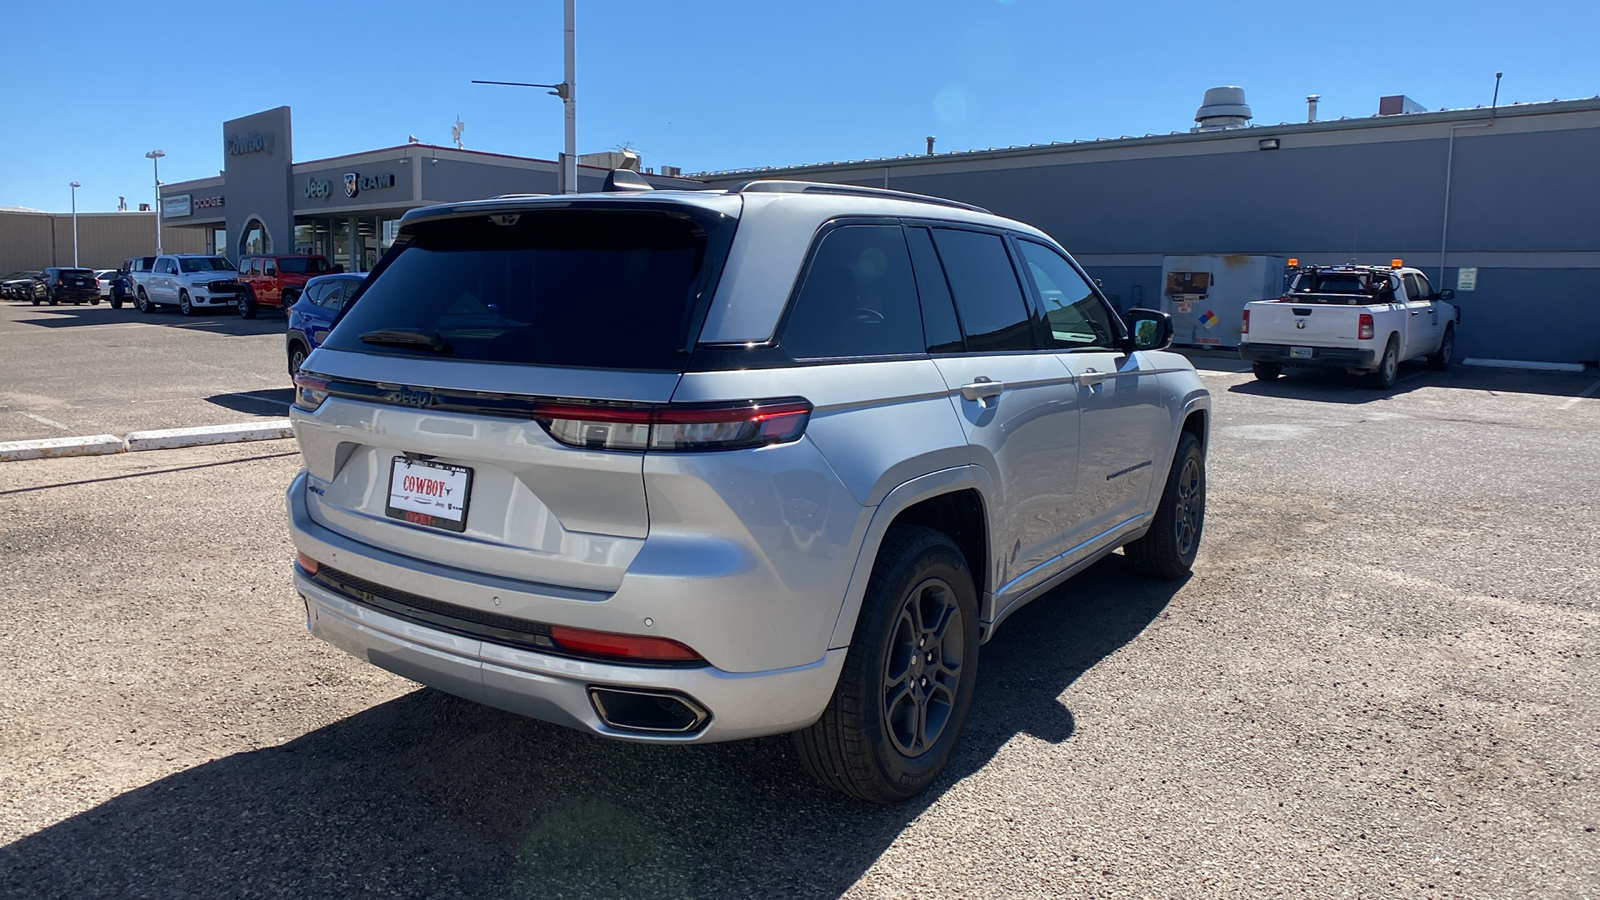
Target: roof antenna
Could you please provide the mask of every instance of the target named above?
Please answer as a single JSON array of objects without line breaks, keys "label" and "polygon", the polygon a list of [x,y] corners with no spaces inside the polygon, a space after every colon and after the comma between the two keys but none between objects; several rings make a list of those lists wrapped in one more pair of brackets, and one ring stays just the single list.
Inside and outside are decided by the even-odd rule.
[{"label": "roof antenna", "polygon": [[1495,119],[1497,110],[1498,91],[1503,72],[1497,72],[1494,92],[1491,109],[1491,125]]}]

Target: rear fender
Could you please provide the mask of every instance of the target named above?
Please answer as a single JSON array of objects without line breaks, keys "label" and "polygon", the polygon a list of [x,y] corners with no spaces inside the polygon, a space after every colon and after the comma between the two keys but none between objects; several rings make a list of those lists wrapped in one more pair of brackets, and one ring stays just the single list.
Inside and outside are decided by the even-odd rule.
[{"label": "rear fender", "polygon": [[[829,646],[833,649],[849,647],[878,551],[889,528],[899,514],[916,504],[940,495],[975,488],[984,499],[987,513],[987,499],[995,495],[992,479],[986,470],[976,465],[964,465],[934,472],[906,481],[886,494],[869,521]],[[993,608],[993,596],[980,566],[969,566],[977,583],[980,622],[990,620]]]}]

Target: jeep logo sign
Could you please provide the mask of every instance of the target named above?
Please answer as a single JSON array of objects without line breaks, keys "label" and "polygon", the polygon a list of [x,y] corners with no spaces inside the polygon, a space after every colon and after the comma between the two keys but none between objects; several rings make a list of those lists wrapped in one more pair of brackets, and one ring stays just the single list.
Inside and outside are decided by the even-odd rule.
[{"label": "jeep logo sign", "polygon": [[271,153],[275,147],[275,136],[270,133],[264,134],[252,131],[241,137],[237,135],[230,135],[225,140],[226,153],[231,156],[239,156],[262,152]]},{"label": "jeep logo sign", "polygon": [[356,198],[361,191],[394,187],[395,179],[392,173],[364,176],[351,172],[343,176],[344,187],[347,197]]},{"label": "jeep logo sign", "polygon": [[304,191],[304,196],[308,199],[319,199],[329,197],[331,185],[329,181],[312,178],[308,178]]}]

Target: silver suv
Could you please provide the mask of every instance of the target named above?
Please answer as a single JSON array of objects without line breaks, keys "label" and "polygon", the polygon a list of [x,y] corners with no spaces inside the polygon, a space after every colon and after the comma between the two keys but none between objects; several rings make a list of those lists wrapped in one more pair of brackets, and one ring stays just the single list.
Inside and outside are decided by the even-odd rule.
[{"label": "silver suv", "polygon": [[796,731],[799,756],[822,783],[872,802],[913,796],[937,777],[957,740],[973,695],[979,646],[1012,611],[1120,547],[1140,570],[1171,579],[1188,573],[1201,538],[1210,396],[1187,360],[1167,351],[1172,325],[1164,313],[1134,309],[1126,325],[1073,260],[1040,230],[958,203],[873,189],[759,180],[726,191],[616,191],[591,195],[505,198],[413,210],[404,217],[396,243],[298,374],[293,422],[306,465],[288,491],[296,580],[313,634],[396,674],[487,704],[619,739],[667,743],[709,742]]}]

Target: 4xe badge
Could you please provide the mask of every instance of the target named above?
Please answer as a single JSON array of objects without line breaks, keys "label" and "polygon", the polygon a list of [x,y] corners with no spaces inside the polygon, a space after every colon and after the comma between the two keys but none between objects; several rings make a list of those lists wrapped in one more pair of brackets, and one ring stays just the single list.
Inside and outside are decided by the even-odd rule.
[{"label": "4xe badge", "polygon": [[347,173],[343,175],[344,190],[348,198],[355,198],[360,192],[359,177],[357,173]]}]

